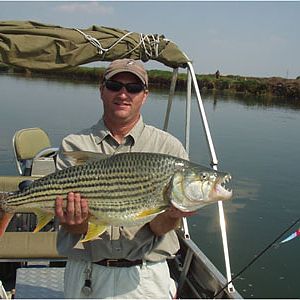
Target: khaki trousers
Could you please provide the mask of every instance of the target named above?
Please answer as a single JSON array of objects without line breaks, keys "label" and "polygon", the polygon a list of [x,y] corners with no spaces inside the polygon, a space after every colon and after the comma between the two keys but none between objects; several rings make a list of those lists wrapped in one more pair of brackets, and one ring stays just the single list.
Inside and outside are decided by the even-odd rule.
[{"label": "khaki trousers", "polygon": [[[142,266],[124,267],[120,268],[116,267],[107,267],[78,260],[70,260],[67,262],[64,279],[64,294],[65,298],[88,298],[101,299],[105,298],[112,299],[144,299],[148,298],[157,299],[171,299],[176,293],[176,289],[175,282],[170,278],[169,269],[166,261],[153,263],[145,262]],[[84,294],[82,290],[89,271],[91,271],[91,293],[88,295]]]}]

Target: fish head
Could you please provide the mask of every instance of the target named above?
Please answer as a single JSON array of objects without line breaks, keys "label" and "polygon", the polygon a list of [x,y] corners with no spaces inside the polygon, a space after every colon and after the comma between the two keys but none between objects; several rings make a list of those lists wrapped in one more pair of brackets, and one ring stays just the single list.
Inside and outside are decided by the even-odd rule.
[{"label": "fish head", "polygon": [[229,200],[232,196],[232,191],[225,188],[226,183],[231,180],[231,175],[228,173],[219,172],[202,166],[192,164],[189,166],[185,166],[176,171],[172,178],[169,192],[170,194],[171,203],[177,208],[182,211],[194,211],[206,205],[219,201]]}]

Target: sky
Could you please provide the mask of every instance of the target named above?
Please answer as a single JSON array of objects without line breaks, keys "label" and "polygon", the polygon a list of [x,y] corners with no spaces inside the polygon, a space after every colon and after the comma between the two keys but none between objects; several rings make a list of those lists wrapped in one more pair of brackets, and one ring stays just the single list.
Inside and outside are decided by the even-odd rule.
[{"label": "sky", "polygon": [[[0,1],[0,21],[13,20],[30,20],[67,27],[83,29],[95,25],[114,27],[136,32],[164,34],[169,39],[176,43],[192,61],[197,74],[211,74],[219,70],[222,75],[234,75],[264,77],[276,76],[293,79],[300,75],[300,1],[269,1],[265,2],[255,1],[251,2],[239,1],[113,1]],[[161,66],[153,64],[152,68],[158,68]]]}]

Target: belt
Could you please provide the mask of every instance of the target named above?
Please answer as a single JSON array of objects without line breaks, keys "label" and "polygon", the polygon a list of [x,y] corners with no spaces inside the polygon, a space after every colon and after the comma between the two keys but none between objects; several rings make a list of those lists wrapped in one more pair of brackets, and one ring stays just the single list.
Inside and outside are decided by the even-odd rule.
[{"label": "belt", "polygon": [[104,266],[109,267],[130,267],[138,265],[142,265],[143,264],[143,260],[140,259],[132,261],[124,259],[105,259],[96,262],[92,262],[95,264]]}]

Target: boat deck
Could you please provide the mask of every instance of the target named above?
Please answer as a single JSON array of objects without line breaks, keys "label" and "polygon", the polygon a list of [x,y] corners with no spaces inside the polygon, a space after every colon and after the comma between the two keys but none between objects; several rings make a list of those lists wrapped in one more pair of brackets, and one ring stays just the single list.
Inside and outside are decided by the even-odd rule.
[{"label": "boat deck", "polygon": [[64,276],[64,272],[65,268],[55,267],[35,266],[37,267],[33,267],[21,268],[17,269],[16,290],[15,299],[60,299],[64,298],[63,288]]}]

